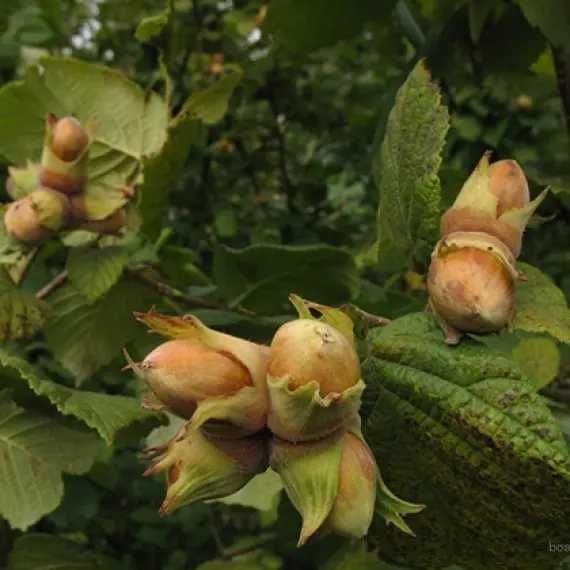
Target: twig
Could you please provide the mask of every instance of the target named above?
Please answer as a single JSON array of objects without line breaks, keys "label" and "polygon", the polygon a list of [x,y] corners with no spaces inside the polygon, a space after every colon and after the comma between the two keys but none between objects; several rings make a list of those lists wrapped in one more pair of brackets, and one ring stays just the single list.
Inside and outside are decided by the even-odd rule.
[{"label": "twig", "polygon": [[55,290],[62,286],[67,281],[68,277],[68,273],[65,269],[39,290],[35,295],[37,299],[43,299],[51,294]]},{"label": "twig", "polygon": [[[166,283],[162,281],[154,274],[143,268],[130,268],[126,271],[129,275],[145,284],[161,295],[170,299],[191,307],[198,308],[204,308],[224,310],[230,310],[227,304],[216,301],[193,296],[178,290]],[[256,313],[238,306],[230,308],[233,311],[248,316],[254,316]]]},{"label": "twig", "polygon": [[375,315],[364,310],[352,304],[346,304],[341,307],[341,309],[350,314],[351,313],[356,316],[365,321],[368,325],[373,326],[385,326],[390,324],[391,320],[385,317]]}]

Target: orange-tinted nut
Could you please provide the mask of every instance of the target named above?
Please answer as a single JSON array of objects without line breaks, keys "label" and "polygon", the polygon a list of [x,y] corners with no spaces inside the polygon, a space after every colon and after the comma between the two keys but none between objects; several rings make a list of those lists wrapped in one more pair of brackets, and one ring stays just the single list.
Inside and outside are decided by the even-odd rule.
[{"label": "orange-tinted nut", "polygon": [[432,258],[427,283],[430,300],[434,309],[446,322],[460,331],[481,332],[497,331],[507,324],[513,312],[514,306],[514,277],[503,261],[493,253],[473,247],[465,247],[444,252]]},{"label": "orange-tinted nut", "polygon": [[277,378],[289,377],[289,389],[295,389],[314,380],[318,383],[320,393],[324,396],[330,393],[341,393],[356,384],[361,377],[360,362],[355,349],[345,336],[328,324],[316,320],[306,319],[297,319],[283,325],[276,333],[271,344],[268,372],[270,376]]}]

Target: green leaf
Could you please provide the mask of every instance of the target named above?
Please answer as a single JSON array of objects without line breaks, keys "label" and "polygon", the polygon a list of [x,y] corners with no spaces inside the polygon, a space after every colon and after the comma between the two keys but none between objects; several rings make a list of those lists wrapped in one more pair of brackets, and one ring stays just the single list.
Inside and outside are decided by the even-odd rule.
[{"label": "green leaf", "polygon": [[114,561],[105,556],[93,553],[71,540],[52,534],[29,533],[18,538],[9,557],[8,570],[110,570]]},{"label": "green leaf", "polygon": [[121,281],[96,302],[89,304],[85,298],[71,287],[65,287],[56,292],[51,299],[52,310],[55,316],[48,324],[44,331],[49,346],[55,356],[76,378],[76,383],[79,384],[120,354],[120,349],[135,337],[140,329],[132,314],[135,311],[145,311],[151,305],[153,297],[149,291],[141,285],[127,281]]},{"label": "green leaf", "polygon": [[227,112],[230,99],[234,91],[241,81],[242,75],[241,71],[236,71],[227,75],[211,86],[201,91],[193,93],[186,102],[179,116],[179,121],[188,118],[201,119],[206,125],[211,125],[220,121]]},{"label": "green leaf", "polygon": [[155,15],[143,18],[139,23],[135,32],[135,36],[138,41],[142,43],[148,43],[160,36],[168,24],[172,13],[170,3],[165,10]]},{"label": "green leaf", "polygon": [[143,422],[151,427],[159,421],[156,415],[142,410],[138,399],[124,396],[106,394],[69,388],[46,378],[43,373],[31,364],[24,360],[0,350],[0,364],[3,368],[3,372],[11,373],[9,378],[15,378],[17,382],[25,382],[27,386],[34,394],[47,398],[61,414],[74,417],[96,431],[110,446],[119,432],[135,423]]},{"label": "green leaf", "polygon": [[376,403],[366,426],[366,435],[390,487],[400,496],[428,506],[410,522],[416,536],[412,538],[377,523],[370,535],[388,558],[399,564],[417,567],[439,567],[454,563],[474,569],[493,568],[513,569],[550,567],[557,559],[545,546],[550,542],[564,542],[570,505],[570,454],[558,424],[542,398],[510,359],[467,340],[457,347],[446,346],[433,318],[423,314],[404,317],[382,329],[373,329],[368,338],[371,356],[364,364],[364,375],[376,396]]},{"label": "green leaf", "polygon": [[120,247],[91,248],[87,247],[78,247],[70,250],[67,261],[67,269],[71,283],[91,304],[116,284],[128,262],[128,255],[125,249]]},{"label": "green leaf", "polygon": [[527,276],[527,281],[518,282],[516,289],[516,312],[511,325],[511,329],[533,332],[547,333],[563,343],[570,343],[570,311],[564,293],[553,283],[551,279],[536,268],[524,263],[519,263],[518,268]]},{"label": "green leaf", "polygon": [[546,386],[554,380],[558,375],[560,364],[560,353],[556,344],[551,338],[545,337],[535,337],[533,338],[525,338],[515,347],[512,353],[513,358],[518,365],[528,378],[532,380],[537,390]]},{"label": "green leaf", "polygon": [[530,25],[516,5],[512,4],[505,7],[497,19],[492,19],[483,30],[479,42],[484,67],[487,74],[508,75],[514,75],[518,73],[527,74],[529,68],[536,60],[546,47],[545,39],[541,33]]},{"label": "green leaf", "polygon": [[378,213],[379,263],[384,269],[395,270],[404,268],[422,240],[432,243],[437,239],[439,222],[441,190],[438,172],[441,162],[441,154],[449,124],[449,116],[438,89],[432,81],[423,61],[419,61],[398,92],[395,104],[390,113],[383,142],[375,156],[373,166],[376,182],[380,190],[380,201]]},{"label": "green leaf", "polygon": [[260,511],[270,511],[276,508],[280,498],[283,485],[279,476],[273,470],[269,469],[267,471],[255,477],[243,488],[230,496],[219,499],[219,502],[230,505],[236,505],[253,508]]},{"label": "green leaf", "polygon": [[169,117],[166,103],[154,92],[147,93],[120,72],[106,67],[66,58],[49,57],[41,60],[41,70],[37,67],[29,68],[24,80],[10,83],[0,89],[0,154],[12,163],[25,164],[28,160],[39,160],[43,143],[45,115],[50,112],[60,116],[72,114],[84,122],[90,120],[94,125],[94,139],[89,158],[89,179],[87,189],[87,205],[89,217],[93,219],[104,218],[126,203],[128,198],[122,190],[123,185],[135,182],[140,173],[142,160],[159,152],[165,141]]},{"label": "green leaf", "polygon": [[534,26],[538,27],[552,44],[557,46],[570,48],[570,36],[568,32],[570,28],[570,4],[565,0],[543,0],[539,3],[534,0],[518,0],[518,3],[528,21]]},{"label": "green leaf", "polygon": [[340,40],[348,39],[360,32],[365,24],[375,19],[388,18],[396,3],[396,0],[388,0],[381,2],[374,0],[361,0],[356,4],[349,0],[272,0],[269,6],[266,22],[266,29],[275,36],[277,42],[293,52],[304,53],[332,44]]},{"label": "green leaf", "polygon": [[8,274],[0,268],[0,341],[15,340],[30,338],[45,324],[49,313],[49,306],[41,300],[36,299],[34,295],[15,286]]},{"label": "green leaf", "polygon": [[469,26],[471,39],[474,44],[478,43],[482,30],[486,22],[493,12],[493,11],[496,6],[495,0],[482,0],[476,1],[472,0],[469,4]]},{"label": "green leaf", "polygon": [[334,305],[349,301],[356,296],[359,286],[358,273],[353,257],[346,251],[326,245],[300,246],[257,245],[238,250],[222,246],[217,249],[214,260],[214,276],[222,294],[232,300],[232,304],[241,305],[256,312],[273,313],[289,309],[288,296],[293,292],[305,298],[315,299],[320,303]]},{"label": "green leaf", "polygon": [[90,469],[100,448],[100,440],[94,433],[69,425],[60,418],[55,419],[45,415],[23,409],[8,398],[4,391],[0,396],[0,455],[2,459],[2,468],[0,472],[0,513],[10,524],[13,528],[24,530],[58,506],[63,496],[63,486],[62,473],[83,474]]},{"label": "green leaf", "polygon": [[143,220],[142,231],[152,237],[156,237],[162,228],[162,219],[167,208],[170,192],[175,188],[192,147],[198,145],[202,139],[202,126],[200,121],[190,116],[183,116],[171,123],[169,127],[167,141],[159,153],[152,157],[144,160],[144,181],[140,188],[141,201],[138,208]]}]

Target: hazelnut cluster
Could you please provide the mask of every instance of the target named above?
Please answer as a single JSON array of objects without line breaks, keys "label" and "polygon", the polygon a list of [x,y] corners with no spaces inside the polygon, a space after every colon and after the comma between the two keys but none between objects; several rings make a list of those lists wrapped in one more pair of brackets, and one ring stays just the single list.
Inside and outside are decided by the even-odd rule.
[{"label": "hazelnut cluster", "polygon": [[[375,459],[361,433],[359,411],[364,384],[352,333],[352,321],[341,311],[290,296],[301,317],[279,327],[269,347],[209,329],[194,316],[172,317],[152,312],[137,315],[151,330],[170,338],[136,364],[127,354],[128,366],[150,387],[142,405],[151,409],[165,409],[188,420],[178,434],[164,446],[147,450],[146,455],[156,460],[145,474],[165,473],[168,491],[160,512],[166,513],[198,500],[218,498],[235,492],[269,466],[280,475],[286,492],[303,519],[299,546],[320,529],[360,538],[366,534],[373,518],[377,487],[389,493],[381,479]],[[405,505],[401,512],[415,512],[421,508],[389,495],[394,504]],[[321,312],[321,318],[315,318],[310,310]]]},{"label": "hazelnut cluster", "polygon": [[454,204],[443,216],[441,222],[441,238],[433,251],[427,282],[430,306],[445,332],[448,344],[458,344],[463,332],[487,333],[499,330],[508,324],[514,312],[514,283],[523,277],[517,269],[515,262],[521,251],[523,233],[530,218],[545,196],[545,192],[531,202],[526,176],[515,160],[500,160],[490,165],[488,152],[483,157],[462,188]]},{"label": "hazelnut cluster", "polygon": [[47,240],[63,230],[80,229],[103,234],[115,234],[127,224],[127,216],[125,208],[121,208],[106,218],[99,220],[90,219],[87,211],[86,192],[89,151],[92,141],[91,132],[75,118],[70,116],[59,119],[50,113],[46,120],[46,130],[41,163],[25,169],[11,168],[7,184],[7,191],[13,198],[25,193],[9,205],[4,214],[4,222],[7,232],[19,242],[34,245]]}]

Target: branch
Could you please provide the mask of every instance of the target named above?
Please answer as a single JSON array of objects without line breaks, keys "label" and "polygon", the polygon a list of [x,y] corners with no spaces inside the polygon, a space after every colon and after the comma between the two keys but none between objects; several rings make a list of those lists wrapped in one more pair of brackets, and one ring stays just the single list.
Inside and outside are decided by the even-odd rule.
[{"label": "branch", "polygon": [[145,284],[155,291],[160,295],[193,308],[202,308],[224,310],[230,310],[246,316],[255,316],[255,313],[239,306],[230,308],[225,303],[193,296],[185,293],[160,280],[160,279],[155,273],[143,268],[128,268],[127,273],[132,277]]},{"label": "branch", "polygon": [[341,309],[352,317],[356,317],[360,320],[365,322],[367,325],[375,327],[378,326],[385,326],[390,324],[391,320],[385,317],[375,315],[364,310],[352,304],[346,304],[340,307]]},{"label": "branch", "polygon": [[43,299],[48,296],[54,291],[60,287],[65,284],[68,278],[68,272],[65,270],[56,276],[49,282],[38,291],[35,295],[37,299]]}]

